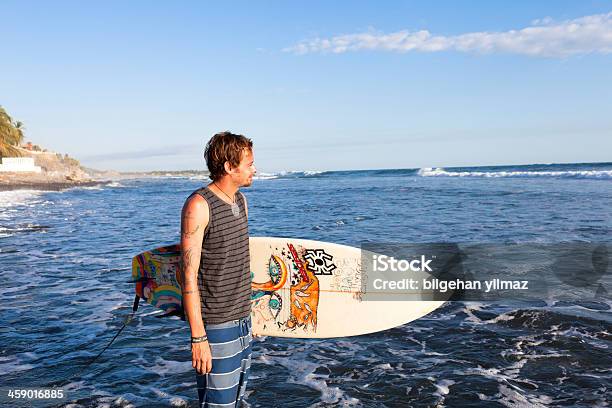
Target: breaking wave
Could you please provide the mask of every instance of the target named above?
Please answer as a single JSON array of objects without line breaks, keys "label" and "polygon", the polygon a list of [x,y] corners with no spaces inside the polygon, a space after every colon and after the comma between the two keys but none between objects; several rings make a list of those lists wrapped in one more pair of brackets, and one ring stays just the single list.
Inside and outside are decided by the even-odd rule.
[{"label": "breaking wave", "polygon": [[579,163],[575,164],[541,164],[506,166],[454,167],[450,168],[419,168],[360,170],[314,171],[285,171],[270,173],[258,173],[254,178],[259,180],[278,179],[337,177],[411,177],[466,177],[489,178],[501,178],[520,177],[545,178],[591,179],[612,179],[612,163]]},{"label": "breaking wave", "polygon": [[515,170],[509,171],[449,171],[443,168],[423,168],[418,171],[418,175],[424,177],[478,177],[491,178],[514,177],[544,177],[567,178],[581,178],[604,179],[612,179],[612,170],[576,170],[554,171],[544,171],[540,170],[528,171]]}]

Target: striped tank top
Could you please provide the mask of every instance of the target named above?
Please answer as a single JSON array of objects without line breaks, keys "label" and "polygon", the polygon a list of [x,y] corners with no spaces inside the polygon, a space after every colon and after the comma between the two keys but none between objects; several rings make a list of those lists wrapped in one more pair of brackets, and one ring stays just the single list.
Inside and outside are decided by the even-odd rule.
[{"label": "striped tank top", "polygon": [[249,248],[248,223],[245,208],[245,200],[241,193],[236,194],[236,202],[240,210],[237,217],[232,213],[231,205],[222,200],[206,186],[197,190],[192,194],[199,194],[207,201],[209,208],[209,222],[204,233],[198,279],[198,287],[200,292],[202,316],[205,324],[218,324],[250,316],[251,304],[251,282]]}]

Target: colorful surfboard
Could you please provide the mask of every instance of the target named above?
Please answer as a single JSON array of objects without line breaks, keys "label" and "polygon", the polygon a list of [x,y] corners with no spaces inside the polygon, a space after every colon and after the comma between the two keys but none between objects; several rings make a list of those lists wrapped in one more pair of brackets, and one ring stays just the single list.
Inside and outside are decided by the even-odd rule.
[{"label": "colorful surfboard", "polygon": [[[253,332],[262,335],[301,338],[326,338],[358,335],[384,330],[407,323],[425,315],[442,305],[444,301],[366,301],[362,300],[361,253],[358,248],[317,241],[287,238],[251,237],[250,242],[250,261],[252,281],[252,312]],[[177,244],[145,252],[133,258],[132,273],[136,295],[152,305],[165,311],[167,315],[183,315],[179,268],[180,248]]]}]

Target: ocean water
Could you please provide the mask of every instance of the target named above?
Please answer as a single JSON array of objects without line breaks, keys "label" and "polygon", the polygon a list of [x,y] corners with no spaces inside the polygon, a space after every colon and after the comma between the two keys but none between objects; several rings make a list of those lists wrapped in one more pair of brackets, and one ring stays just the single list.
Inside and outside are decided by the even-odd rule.
[{"label": "ocean water", "polygon": [[[131,258],[142,251],[178,241],[180,211],[186,196],[206,182],[203,178],[163,178],[122,180],[108,185],[55,192],[16,191],[0,193],[0,296],[0,384],[1,388],[48,388],[62,383],[68,398],[58,403],[42,402],[38,406],[100,407],[128,407],[197,406],[195,379],[190,359],[188,326],[177,318],[157,319],[153,308],[144,304],[113,345],[77,379],[68,380],[109,342],[131,310],[133,287],[129,283]],[[611,302],[586,290],[582,299],[568,302],[550,298],[539,301],[451,302],[415,322],[379,333],[350,338],[311,340],[263,338],[255,343],[247,400],[251,407],[362,406],[534,407],[561,406],[581,407],[608,406],[612,387],[612,331]],[[457,242],[506,243],[611,242],[612,163],[464,168],[262,174],[246,192],[250,207],[250,233],[254,236],[286,236],[322,240],[357,246],[365,242]],[[12,401],[16,407],[35,404]]]}]

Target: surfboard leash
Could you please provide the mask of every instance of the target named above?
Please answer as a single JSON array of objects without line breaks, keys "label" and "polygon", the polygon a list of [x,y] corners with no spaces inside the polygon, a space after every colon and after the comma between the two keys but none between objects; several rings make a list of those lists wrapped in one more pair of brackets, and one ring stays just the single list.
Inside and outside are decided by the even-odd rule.
[{"label": "surfboard leash", "polygon": [[71,382],[75,379],[81,377],[82,373],[94,363],[113,343],[123,330],[132,320],[137,310],[139,305],[140,297],[136,294],[133,304],[131,313],[125,318],[123,323],[115,335],[102,351],[101,351],[81,368],[78,372],[63,382],[60,383],[56,386],[62,386]]}]

